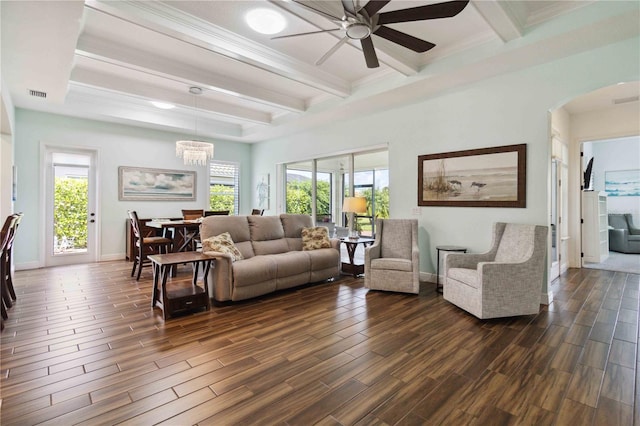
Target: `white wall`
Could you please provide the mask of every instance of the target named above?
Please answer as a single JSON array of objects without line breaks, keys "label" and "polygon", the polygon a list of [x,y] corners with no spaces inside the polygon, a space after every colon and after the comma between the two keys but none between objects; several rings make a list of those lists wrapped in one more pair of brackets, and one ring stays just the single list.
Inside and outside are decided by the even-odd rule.
[{"label": "white wall", "polygon": [[[624,170],[640,170],[640,135],[638,136],[617,139],[600,141],[591,143],[594,160],[593,166],[594,174],[594,191],[605,191],[605,173],[609,171]],[[640,196],[608,196],[607,208],[609,213],[631,213],[634,217],[634,223],[639,223],[640,215]]]},{"label": "white wall", "polygon": [[[420,227],[421,271],[435,272],[436,245],[451,244],[466,246],[473,252],[485,251],[490,245],[492,223],[496,221],[547,224],[549,219],[548,190],[550,162],[550,120],[547,114],[574,97],[623,80],[631,80],[640,78],[639,38],[638,37],[535,67],[479,82],[456,91],[427,99],[420,103],[330,125],[315,130],[255,145],[252,153],[255,172],[276,174],[276,164],[305,158],[322,157],[335,153],[389,143],[390,209],[392,218],[412,217],[412,208],[417,207],[417,156],[426,154],[523,143],[527,143],[527,205],[526,209],[504,208],[473,208],[423,207],[418,218]],[[271,197],[276,197],[275,185],[271,186]]]},{"label": "white wall", "polygon": [[[180,217],[182,208],[208,208],[209,190],[208,168],[204,167],[185,166],[175,154],[175,140],[189,136],[129,126],[16,109],[16,139],[15,159],[18,169],[18,197],[14,208],[25,213],[15,244],[15,261],[17,269],[41,267],[43,260],[39,258],[39,248],[43,245],[44,235],[39,204],[42,193],[43,171],[39,170],[41,143],[64,146],[75,146],[99,150],[98,178],[100,207],[97,216],[101,234],[99,260],[125,259],[125,226],[128,209],[135,209],[141,217]],[[195,170],[197,174],[197,199],[193,202],[118,201],[118,166],[132,166],[184,170]],[[241,162],[241,189],[240,212],[246,212],[251,209],[251,188],[250,145],[225,141],[213,141],[215,145],[215,159]]]}]

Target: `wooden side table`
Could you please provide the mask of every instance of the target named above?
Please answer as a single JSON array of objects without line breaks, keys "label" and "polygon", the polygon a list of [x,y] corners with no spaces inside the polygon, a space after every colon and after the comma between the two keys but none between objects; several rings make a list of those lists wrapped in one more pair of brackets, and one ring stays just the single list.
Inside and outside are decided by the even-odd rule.
[{"label": "wooden side table", "polygon": [[[158,305],[163,311],[163,316],[165,320],[175,312],[201,308],[210,309],[210,302],[208,290],[208,273],[215,258],[199,252],[180,252],[174,253],[151,255],[147,257],[152,261],[153,271],[153,291],[152,308]],[[167,279],[173,266],[190,262],[193,267],[192,287],[181,287],[167,286]],[[202,263],[203,269],[203,287],[197,285],[198,270]]]},{"label": "wooden side table", "polygon": [[371,245],[376,241],[372,238],[361,238],[354,239],[346,238],[340,241],[345,244],[346,248],[349,258],[349,263],[342,262],[341,266],[342,272],[348,274],[352,274],[355,279],[360,275],[364,274],[364,264],[356,264],[354,258],[355,254],[358,244],[363,244],[364,247]]},{"label": "wooden side table", "polygon": [[440,246],[436,246],[437,254],[437,263],[436,268],[437,266],[436,279],[436,291],[443,294],[443,286],[440,282],[440,276],[439,272],[440,266],[440,251],[457,252],[467,253],[467,248],[459,246],[445,245]]}]

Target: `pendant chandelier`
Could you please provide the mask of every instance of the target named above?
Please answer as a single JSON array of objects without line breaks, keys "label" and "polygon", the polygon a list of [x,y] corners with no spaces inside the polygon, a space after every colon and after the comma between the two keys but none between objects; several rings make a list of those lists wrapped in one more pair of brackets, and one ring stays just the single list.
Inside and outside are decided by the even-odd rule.
[{"label": "pendant chandelier", "polygon": [[[176,156],[184,159],[184,165],[193,165],[206,166],[211,158],[213,158],[214,148],[214,144],[195,140],[180,140],[176,142]],[[195,125],[195,135],[197,138],[197,103],[195,99],[202,93],[202,89],[198,87],[190,87],[189,92],[194,95],[194,108],[196,112]]]}]

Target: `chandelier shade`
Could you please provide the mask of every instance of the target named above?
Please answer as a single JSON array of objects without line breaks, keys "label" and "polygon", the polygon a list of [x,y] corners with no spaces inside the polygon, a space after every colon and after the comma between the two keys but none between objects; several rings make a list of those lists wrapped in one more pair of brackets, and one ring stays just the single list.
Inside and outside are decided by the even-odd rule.
[{"label": "chandelier shade", "polygon": [[184,159],[184,165],[193,165],[206,166],[211,158],[213,158],[214,150],[214,145],[210,143],[192,140],[180,140],[176,142],[176,156]]}]

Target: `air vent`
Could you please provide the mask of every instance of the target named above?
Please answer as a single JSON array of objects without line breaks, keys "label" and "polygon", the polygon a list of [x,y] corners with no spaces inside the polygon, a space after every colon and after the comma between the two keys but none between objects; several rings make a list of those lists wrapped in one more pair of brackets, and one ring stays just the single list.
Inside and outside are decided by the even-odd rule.
[{"label": "air vent", "polygon": [[32,90],[30,88],[29,92],[30,96],[38,97],[42,98],[46,98],[47,97],[47,93],[42,91]]},{"label": "air vent", "polygon": [[613,100],[613,104],[617,104],[615,105],[621,104],[638,101],[640,100],[640,96],[631,96],[633,97],[629,97],[616,99]]}]

